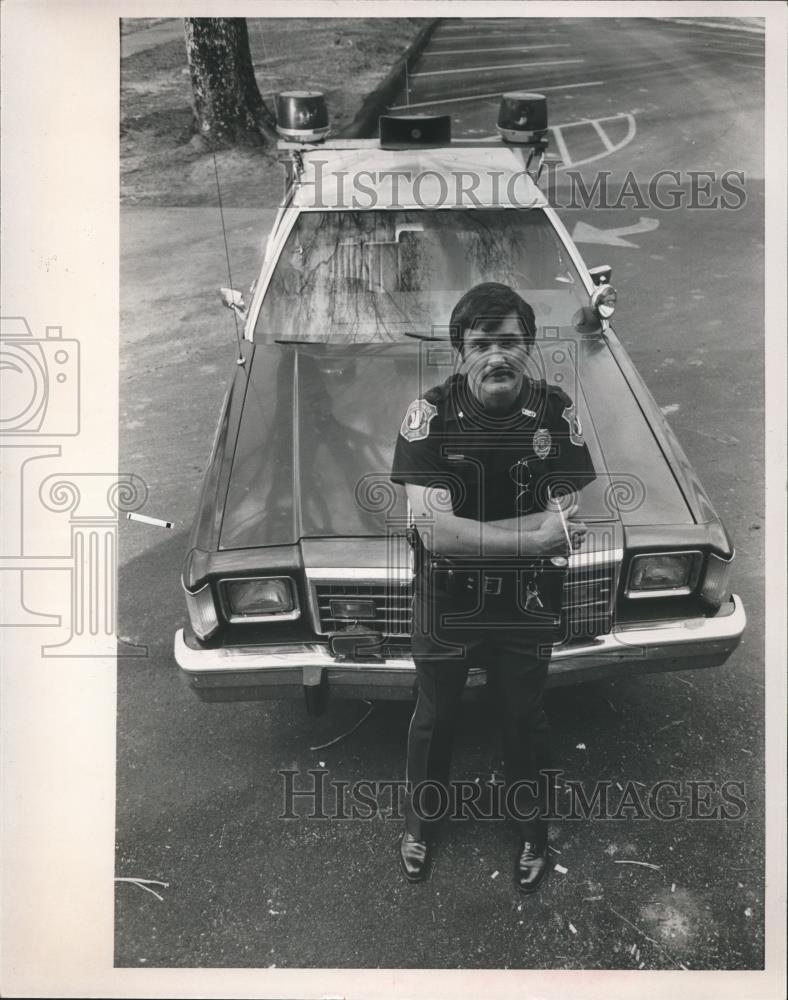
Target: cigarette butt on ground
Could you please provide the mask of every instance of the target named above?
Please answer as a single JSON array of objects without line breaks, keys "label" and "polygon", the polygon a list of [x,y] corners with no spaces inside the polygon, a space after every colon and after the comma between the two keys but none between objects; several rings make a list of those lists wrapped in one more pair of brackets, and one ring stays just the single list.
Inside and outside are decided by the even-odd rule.
[{"label": "cigarette butt on ground", "polygon": [[571,933],[576,935],[577,934],[577,930],[571,922],[568,925],[569,929]]},{"label": "cigarette butt on ground", "polygon": [[561,874],[568,874],[568,869],[563,866],[559,864],[554,864],[554,870]]},{"label": "cigarette butt on ground", "polygon": [[173,527],[173,522],[161,519],[151,517],[133,512],[128,512],[126,515],[127,519],[137,521],[143,523],[170,529]]}]

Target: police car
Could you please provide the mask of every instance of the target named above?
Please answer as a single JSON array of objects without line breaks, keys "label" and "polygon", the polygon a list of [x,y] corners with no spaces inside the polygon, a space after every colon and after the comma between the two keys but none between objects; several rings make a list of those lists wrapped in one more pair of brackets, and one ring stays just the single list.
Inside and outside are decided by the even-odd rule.
[{"label": "police car", "polygon": [[[238,291],[222,289],[223,300],[243,319],[242,353],[224,402],[182,572],[188,622],[175,634],[175,659],[193,691],[204,701],[304,697],[309,713],[322,712],[329,697],[411,698],[415,679],[410,644],[413,561],[405,492],[389,480],[396,434],[411,402],[451,375],[455,364],[446,323],[458,298],[475,284],[494,280],[514,289],[533,306],[538,326],[532,375],[564,391],[572,402],[569,423],[587,445],[597,476],[580,495],[580,516],[590,528],[581,548],[571,554],[562,592],[562,632],[551,653],[549,686],[641,672],[720,666],[736,648],[746,623],[742,602],[728,590],[734,546],[680,446],[609,322],[617,301],[609,267],[588,268],[537,184],[546,149],[547,108],[540,94],[504,95],[495,142],[451,141],[449,116],[382,117],[378,140],[331,139],[322,95],[302,93],[279,96],[280,155],[288,176],[287,195],[267,241],[262,268],[248,305]],[[484,670],[471,669],[466,690],[469,697],[485,685]]]}]

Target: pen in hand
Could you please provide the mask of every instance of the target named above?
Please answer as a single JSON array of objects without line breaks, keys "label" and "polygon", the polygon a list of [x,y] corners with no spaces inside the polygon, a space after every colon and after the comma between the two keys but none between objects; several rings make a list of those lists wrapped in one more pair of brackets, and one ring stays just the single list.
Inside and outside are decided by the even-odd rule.
[{"label": "pen in hand", "polygon": [[570,553],[572,550],[572,543],[567,524],[565,519],[560,501],[555,501],[552,495],[552,492],[548,486],[548,497],[550,502],[556,506],[561,522],[562,526]]}]

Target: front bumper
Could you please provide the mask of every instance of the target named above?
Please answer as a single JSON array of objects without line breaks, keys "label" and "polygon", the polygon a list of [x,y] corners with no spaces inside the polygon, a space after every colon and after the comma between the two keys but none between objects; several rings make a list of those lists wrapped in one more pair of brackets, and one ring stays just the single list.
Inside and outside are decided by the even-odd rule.
[{"label": "front bumper", "polygon": [[[325,645],[315,643],[273,646],[261,645],[206,649],[186,640],[182,629],[175,634],[174,656],[189,685],[200,698],[207,701],[252,700],[300,695],[306,688],[326,687],[337,696],[392,699],[412,697],[416,670],[410,657],[387,659],[381,662],[344,662],[333,659]],[[553,647],[547,685],[551,687],[616,676],[717,666],[722,665],[737,647],[746,624],[746,615],[739,596],[733,595],[714,617],[697,617],[656,624],[619,627],[609,634],[585,642]],[[470,669],[465,694],[471,697],[487,683],[484,669]]]}]

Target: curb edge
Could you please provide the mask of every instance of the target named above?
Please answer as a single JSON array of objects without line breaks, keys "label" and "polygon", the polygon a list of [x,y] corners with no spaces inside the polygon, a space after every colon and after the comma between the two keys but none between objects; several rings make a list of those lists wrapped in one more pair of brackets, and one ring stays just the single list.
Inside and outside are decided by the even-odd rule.
[{"label": "curb edge", "polygon": [[424,49],[430,40],[434,31],[443,19],[436,17],[423,26],[414,39],[395,63],[383,79],[363,100],[360,108],[351,122],[336,133],[340,138],[370,138],[376,136],[378,118],[385,110],[405,81],[405,71]]}]

